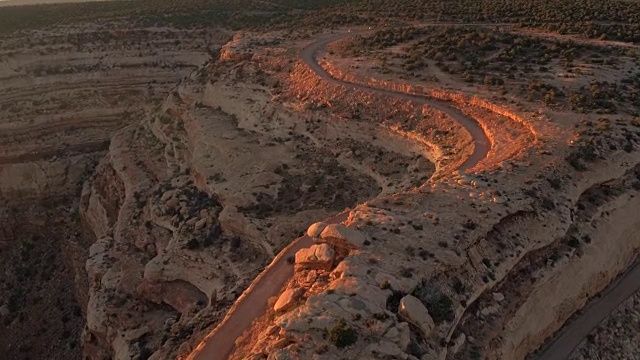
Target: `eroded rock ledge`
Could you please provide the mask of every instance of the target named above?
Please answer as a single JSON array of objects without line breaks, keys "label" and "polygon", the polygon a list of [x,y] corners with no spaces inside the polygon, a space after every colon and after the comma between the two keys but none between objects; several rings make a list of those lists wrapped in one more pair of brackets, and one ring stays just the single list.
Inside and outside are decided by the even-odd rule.
[{"label": "eroded rock ledge", "polygon": [[[295,305],[265,314],[245,335],[232,358],[334,358],[338,357],[370,358],[521,358],[538,347],[561,326],[564,321],[628,265],[640,246],[633,235],[639,226],[633,216],[640,180],[636,167],[640,159],[634,149],[638,141],[637,131],[625,121],[619,121],[605,133],[581,132],[575,141],[564,143],[558,135],[571,129],[550,129],[546,120],[531,117],[523,127],[535,130],[537,149],[519,153],[516,158],[494,164],[472,175],[450,174],[413,190],[381,196],[352,210],[347,226],[365,233],[370,242],[336,258],[333,269],[306,269],[299,271],[286,288],[297,295]],[[299,96],[338,109],[344,108],[340,87],[325,84],[301,66],[293,73]],[[399,316],[399,301],[410,295],[421,300],[436,325],[428,332],[406,322],[407,316]],[[507,113],[502,115],[524,121],[520,116]]]},{"label": "eroded rock ledge", "polygon": [[[223,316],[230,306],[277,252],[315,221],[383,194],[414,189],[427,181],[435,170],[429,159],[434,151],[426,141],[417,141],[392,128],[403,125],[420,136],[434,136],[434,143],[445,144],[449,141],[468,141],[468,135],[456,136],[455,123],[428,117],[432,110],[417,109],[410,104],[395,104],[382,99],[375,109],[360,101],[368,99],[367,93],[350,95],[334,110],[308,111],[319,103],[295,98],[297,83],[277,68],[283,60],[272,50],[270,54],[225,58],[210,63],[193,73],[170,93],[160,111],[125,128],[112,138],[108,154],[102,161],[94,178],[84,186],[82,200],[82,219],[97,237],[86,266],[90,281],[87,329],[84,336],[88,356],[95,359],[105,356],[125,358],[151,353],[153,359],[164,359],[188,352]],[[459,162],[464,151],[450,146],[449,162]],[[379,126],[378,117],[391,119],[389,125]],[[280,305],[285,310],[292,303],[285,297]],[[355,113],[361,114],[361,120],[346,121]],[[319,255],[324,260],[331,255],[328,250]],[[287,298],[296,299],[303,294],[294,292]],[[394,117],[387,111],[395,108]]]}]

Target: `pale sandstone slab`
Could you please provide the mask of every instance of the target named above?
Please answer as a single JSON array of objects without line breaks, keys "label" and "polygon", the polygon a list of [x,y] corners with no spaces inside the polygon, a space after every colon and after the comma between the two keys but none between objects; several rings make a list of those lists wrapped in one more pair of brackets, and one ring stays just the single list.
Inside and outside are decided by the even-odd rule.
[{"label": "pale sandstone slab", "polygon": [[361,232],[344,226],[339,224],[331,224],[326,226],[320,235],[322,239],[328,242],[335,242],[343,244],[349,247],[353,247],[357,248],[361,247],[364,243],[366,239],[365,235]]},{"label": "pale sandstone slab", "polygon": [[399,306],[398,314],[403,318],[417,326],[422,331],[425,336],[429,335],[432,331],[434,327],[434,322],[423,303],[417,298],[411,295],[407,295],[401,299]]}]

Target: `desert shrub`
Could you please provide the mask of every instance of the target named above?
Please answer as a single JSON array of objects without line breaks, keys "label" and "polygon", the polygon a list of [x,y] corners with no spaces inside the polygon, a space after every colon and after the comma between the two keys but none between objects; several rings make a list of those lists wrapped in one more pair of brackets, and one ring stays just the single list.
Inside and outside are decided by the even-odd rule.
[{"label": "desert shrub", "polygon": [[342,317],[335,326],[329,331],[328,336],[329,341],[337,347],[342,348],[353,344],[357,341],[358,337],[356,330],[346,324],[346,322]]},{"label": "desert shrub", "polygon": [[452,299],[439,288],[437,286],[424,283],[416,289],[413,294],[415,296],[423,303],[428,310],[434,321],[437,324],[447,321],[453,320],[455,316]]},{"label": "desert shrub", "polygon": [[573,237],[572,237],[568,240],[567,244],[571,247],[574,248],[578,248],[580,246],[580,242],[577,238]]},{"label": "desert shrub", "polygon": [[572,154],[572,155],[566,157],[566,161],[576,170],[581,171],[583,171],[587,169],[586,165],[578,158]]},{"label": "desert shrub", "polygon": [[410,278],[413,276],[414,270],[413,268],[407,267],[403,267],[400,272],[402,276],[406,278]]},{"label": "desert shrub", "polygon": [[585,170],[586,168],[583,162],[591,162],[595,161],[598,157],[598,153],[594,144],[592,143],[586,143],[588,144],[583,144],[577,147],[566,159],[576,170]]},{"label": "desert shrub", "polygon": [[237,249],[241,246],[242,242],[242,240],[238,237],[233,237],[230,242],[231,249]]},{"label": "desert shrub", "polygon": [[539,205],[543,206],[541,207],[547,210],[551,210],[555,209],[556,205],[554,201],[552,199],[545,197],[541,200],[541,204]]},{"label": "desert shrub", "polygon": [[406,253],[410,256],[415,256],[415,248],[411,246],[407,246],[405,249]]},{"label": "desert shrub", "polygon": [[464,292],[465,288],[464,284],[463,283],[459,278],[455,278],[452,285],[453,289],[457,294],[461,294]]},{"label": "desert shrub", "polygon": [[473,221],[470,219],[467,219],[463,225],[464,228],[470,230],[474,230],[477,226],[477,224]]},{"label": "desert shrub", "polygon": [[552,188],[556,190],[558,190],[561,188],[562,184],[562,180],[559,178],[548,178],[547,180]]},{"label": "desert shrub", "polygon": [[396,291],[392,291],[392,295],[388,296],[386,303],[386,309],[390,311],[396,313],[398,310],[399,304],[401,300],[404,295],[402,292]]},{"label": "desert shrub", "polygon": [[480,351],[477,347],[475,347],[471,349],[470,354],[471,359],[475,360],[477,359],[481,359],[482,355]]},{"label": "desert shrub", "polygon": [[199,248],[200,244],[196,239],[193,238],[189,240],[186,245],[187,249],[191,250],[195,250]]}]

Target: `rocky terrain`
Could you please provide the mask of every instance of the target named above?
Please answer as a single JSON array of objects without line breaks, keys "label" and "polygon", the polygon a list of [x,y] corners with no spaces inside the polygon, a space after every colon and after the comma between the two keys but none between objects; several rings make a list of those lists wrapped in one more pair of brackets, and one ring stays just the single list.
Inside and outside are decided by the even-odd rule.
[{"label": "rocky terrain", "polygon": [[[616,118],[585,115],[580,124],[571,118],[559,119],[557,110],[526,112],[536,105],[520,103],[516,110],[448,92],[430,95],[451,99],[466,113],[475,117],[493,137],[494,153],[480,163],[474,175],[449,174],[416,188],[384,195],[355,208],[346,224],[366,234],[366,246],[356,246],[327,264],[310,269],[302,267],[269,312],[237,343],[233,358],[254,357],[334,358],[338,353],[365,358],[521,358],[544,343],[570,315],[609,282],[633,260],[639,246],[633,233],[637,224],[629,210],[636,206],[638,178],[634,149],[638,134],[633,118],[623,114]],[[340,89],[298,67],[289,78],[297,95],[343,111],[353,107]],[[512,138],[523,138],[519,151],[498,144],[504,140],[494,119],[510,124]],[[430,89],[368,81],[369,86],[416,92]],[[455,212],[450,212],[452,197],[459,201]],[[428,142],[447,148],[427,135]],[[411,130],[424,137],[430,132]],[[513,160],[492,163],[492,158],[503,159]],[[350,76],[352,82],[367,81]],[[608,243],[605,248],[596,239]]]},{"label": "rocky terrain", "polygon": [[117,30],[105,26],[61,28],[55,31],[34,31],[4,36],[0,39],[0,189],[2,227],[0,235],[0,262],[2,269],[0,304],[2,311],[0,353],[7,359],[38,358],[46,354],[49,359],[81,358],[83,346],[81,336],[88,299],[88,280],[84,269],[89,247],[95,240],[82,224],[78,208],[82,183],[90,178],[99,161],[107,152],[111,138],[119,130],[156,109],[171,88],[190,72],[208,60],[227,36],[224,32],[208,31],[189,33],[173,29],[141,29],[119,26]]},{"label": "rocky terrain", "polygon": [[[244,58],[227,55],[235,40],[221,49],[216,44],[225,37],[225,32],[187,33],[169,29],[87,30],[63,27],[64,35],[29,33],[22,38],[14,36],[3,43],[5,69],[3,118],[4,154],[2,192],[8,202],[20,197],[33,199],[34,208],[49,215],[40,219],[45,228],[58,223],[66,230],[45,244],[70,261],[46,258],[65,275],[60,289],[76,288],[76,301],[65,292],[76,321],[60,332],[69,340],[60,350],[60,356],[87,356],[94,359],[147,357],[159,348],[157,359],[179,351],[184,340],[213,324],[274,254],[308,225],[308,221],[350,207],[379,195],[415,187],[430,177],[435,168],[425,155],[431,151],[427,144],[407,142],[402,132],[365,122],[352,123],[325,110],[317,115],[305,114],[299,104],[273,104],[277,79],[269,78],[261,68],[237,66]],[[10,314],[2,315],[8,336],[23,339],[6,341],[9,356],[18,358],[43,352],[40,348],[16,345],[35,343],[34,338],[15,331],[20,328],[29,330],[36,318],[20,319],[22,313],[41,314],[36,306],[15,304],[31,293],[10,293],[3,303]],[[12,230],[19,223],[7,222],[7,259],[25,246]],[[41,209],[46,198],[61,202],[65,212]],[[222,59],[194,72],[195,65],[220,52]],[[15,268],[15,281],[20,281],[21,268]],[[43,53],[55,62],[31,55]],[[190,73],[176,88],[176,79]],[[77,329],[85,321],[81,340]],[[34,245],[46,246],[42,239]],[[35,101],[34,90],[41,94]],[[9,208],[12,213],[24,210]]]},{"label": "rocky terrain", "polygon": [[575,350],[570,359],[572,360],[595,359],[634,359],[640,356],[637,345],[639,341],[638,336],[639,336],[638,327],[639,321],[640,295],[637,293],[622,304],[604,322],[583,341],[579,348]]},{"label": "rocky terrain", "polygon": [[[293,276],[266,301],[269,309],[249,323],[241,337],[229,339],[232,359],[523,359],[550,340],[565,322],[634,261],[640,248],[636,210],[640,193],[638,94],[640,83],[638,48],[634,43],[539,32],[489,24],[432,24],[394,26],[387,17],[363,19],[344,6],[331,21],[277,0],[261,11],[184,15],[170,5],[165,19],[185,26],[169,27],[158,17],[150,27],[123,18],[66,25],[0,34],[0,270],[0,354],[9,359],[205,359],[202,350],[254,289],[269,283],[268,271],[285,262]],[[633,357],[631,343],[613,343],[608,339],[634,326],[630,302],[608,320],[621,326],[598,330],[574,356],[605,356],[610,348]],[[231,30],[222,30],[212,19],[227,17],[272,28]],[[313,243],[285,259],[282,254],[296,237]],[[307,30],[315,24],[338,26],[337,30]],[[286,26],[292,15],[299,16],[299,27]],[[380,32],[361,24],[385,27]],[[186,26],[201,19],[203,26]]]},{"label": "rocky terrain", "polygon": [[[0,80],[0,111],[2,131],[0,137],[2,173],[12,172],[13,176],[3,176],[0,186],[0,193],[7,197],[21,195],[44,197],[68,192],[79,176],[67,175],[75,162],[74,155],[106,151],[110,139],[117,130],[150,112],[165,98],[167,92],[183,77],[207,60],[227,35],[216,31],[188,32],[169,29],[139,29],[122,27],[111,24],[105,26],[69,27],[52,32],[32,31],[4,36],[0,41]],[[33,171],[33,167],[42,162],[49,163],[40,171]]]},{"label": "rocky terrain", "polygon": [[[300,103],[273,101],[277,79],[266,76],[267,66],[281,66],[275,56],[259,63],[247,62],[242,55],[231,56],[228,49],[232,42],[221,50],[221,60],[193,73],[175,89],[162,105],[162,110],[138,125],[126,128],[112,139],[110,151],[99,167],[95,180],[83,190],[81,216],[93,230],[98,240],[92,247],[87,269],[91,284],[87,333],[98,349],[112,349],[119,358],[140,354],[142,342],[150,348],[161,348],[152,358],[168,358],[189,349],[187,340],[214,324],[274,254],[308,226],[309,219],[322,218],[383,193],[412,188],[429,177],[434,168],[424,155],[429,151],[425,144],[407,142],[402,135],[365,121],[349,122],[327,111],[310,113],[303,110]],[[142,308],[149,310],[133,318],[126,316]]]}]

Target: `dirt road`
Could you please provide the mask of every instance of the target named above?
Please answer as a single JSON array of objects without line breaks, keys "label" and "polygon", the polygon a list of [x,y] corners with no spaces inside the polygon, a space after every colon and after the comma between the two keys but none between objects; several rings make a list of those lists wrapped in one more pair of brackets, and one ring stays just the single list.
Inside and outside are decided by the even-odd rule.
[{"label": "dirt road", "polygon": [[317,61],[317,57],[319,53],[326,49],[327,45],[333,42],[357,35],[364,35],[372,31],[357,31],[359,32],[342,33],[329,36],[313,43],[304,48],[301,55],[304,62],[321,77],[330,82],[344,86],[348,88],[366,91],[386,96],[399,98],[419,104],[424,104],[441,111],[449,115],[469,132],[473,139],[474,143],[474,151],[458,169],[463,171],[473,167],[486,157],[491,147],[491,143],[484,131],[475,120],[463,114],[458,110],[450,106],[445,102],[431,99],[426,97],[415,95],[353,83],[332,78]]},{"label": "dirt road", "polygon": [[577,348],[581,341],[624,301],[640,289],[640,262],[636,262],[629,270],[615,281],[611,283],[603,293],[598,297],[591,300],[583,309],[581,315],[571,322],[557,334],[555,339],[545,347],[533,358],[541,360],[564,360],[569,357],[573,350]]},{"label": "dirt road", "polygon": [[[225,318],[200,344],[189,356],[186,360],[225,360],[233,350],[236,340],[251,324],[254,320],[266,312],[269,298],[279,294],[281,289],[293,275],[293,266],[286,262],[287,258],[303,248],[309,247],[313,244],[313,240],[305,236],[297,239],[277,255],[270,266],[253,282],[252,287],[241,296],[230,310]],[[316,55],[330,43],[359,33],[345,33],[326,37],[304,48],[301,55],[310,68],[327,81],[357,89],[412,101],[418,104],[426,104],[447,113],[469,131],[474,141],[474,151],[466,161],[460,166],[459,170],[465,170],[473,167],[485,158],[491,146],[489,139],[480,126],[473,120],[445,103],[414,95],[350,83],[332,78],[321,66],[317,61]],[[331,223],[338,223],[346,220],[348,213],[341,213],[325,221]]]},{"label": "dirt road", "polygon": [[[186,360],[226,360],[235,346],[235,341],[251,324],[253,320],[266,313],[268,306],[268,299],[273,296],[278,295],[280,291],[293,275],[295,267],[287,262],[287,258],[301,249],[311,247],[314,243],[312,239],[306,235],[295,240],[277,255],[267,269],[256,278],[251,289],[243,294],[229,311],[225,318],[200,344],[189,356]],[[341,223],[347,219],[350,212],[346,211],[324,221],[328,223]]]},{"label": "dirt road", "polygon": [[[295,240],[276,257],[271,266],[255,280],[253,289],[239,299],[228,313],[233,315],[226,317],[215,330],[205,338],[198,348],[187,358],[191,360],[226,360],[233,349],[235,340],[251,323],[256,318],[265,313],[268,298],[277,294],[293,274],[293,267],[286,263],[286,259],[302,248],[309,247],[313,241],[307,237],[302,237]],[[598,298],[591,301],[584,309],[581,315],[558,334],[555,340],[544,348],[535,358],[545,360],[564,360],[595,327],[622,302],[640,288],[640,263],[638,263],[616,281]],[[367,91],[429,105],[448,114],[465,128],[471,135],[474,141],[474,152],[460,167],[460,171],[472,168],[485,158],[491,146],[488,137],[475,121],[443,102],[409,94],[352,83],[332,78],[317,61],[317,56],[332,42],[356,35],[369,33],[367,31],[329,35],[303,48],[301,56],[308,66],[327,81],[339,84],[349,88]],[[341,214],[327,220],[331,222],[342,222],[348,214]]]}]

